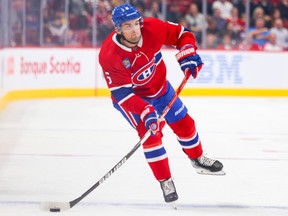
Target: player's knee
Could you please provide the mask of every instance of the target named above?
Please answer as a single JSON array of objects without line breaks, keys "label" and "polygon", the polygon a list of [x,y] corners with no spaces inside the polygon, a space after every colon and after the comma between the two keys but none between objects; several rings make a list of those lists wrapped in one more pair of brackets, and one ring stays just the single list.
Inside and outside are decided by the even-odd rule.
[{"label": "player's knee", "polygon": [[169,124],[169,125],[175,134],[180,138],[184,138],[189,137],[195,134],[196,133],[195,124],[194,120],[188,115],[190,114],[186,114],[183,118],[176,122]]},{"label": "player's knee", "polygon": [[143,147],[144,149],[153,148],[157,146],[163,145],[162,144],[162,139],[163,135],[162,132],[157,132],[155,135],[151,136],[149,136],[147,140],[143,143]]}]

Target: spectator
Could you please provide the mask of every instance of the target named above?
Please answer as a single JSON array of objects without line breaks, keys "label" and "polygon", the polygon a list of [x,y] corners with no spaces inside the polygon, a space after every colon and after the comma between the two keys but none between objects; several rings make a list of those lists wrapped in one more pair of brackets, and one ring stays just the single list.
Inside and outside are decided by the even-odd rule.
[{"label": "spectator", "polygon": [[217,38],[215,34],[209,32],[208,34],[207,32],[206,39],[206,48],[209,49],[217,49],[219,45]]},{"label": "spectator", "polygon": [[83,0],[70,0],[69,3],[69,20],[70,26],[68,26],[74,30],[85,29],[87,29],[90,22],[91,22],[91,18],[87,10]]},{"label": "spectator", "polygon": [[[106,2],[109,4],[110,4],[111,8],[109,10],[110,12],[112,8],[113,9],[115,7],[125,3],[127,1],[123,0],[103,0]],[[139,0],[135,0],[137,1]]]},{"label": "spectator", "polygon": [[[20,46],[24,44],[22,44],[23,38],[23,19],[24,21],[23,15],[24,3],[21,1],[17,1],[13,0],[12,2],[11,0],[11,10],[9,16],[10,20],[8,21],[10,22],[11,34],[9,40],[10,38],[10,45],[15,46]],[[2,15],[1,13],[0,17]],[[1,5],[1,1],[0,3]]]},{"label": "spectator", "polygon": [[251,2],[249,3],[250,7],[250,9],[249,13],[250,17],[252,17],[255,10],[258,6],[259,0],[245,0]]},{"label": "spectator", "polygon": [[55,15],[54,13],[57,11],[64,11],[65,9],[65,1],[63,0],[44,0],[43,5],[48,8],[49,14],[50,17],[54,17]]},{"label": "spectator", "polygon": [[39,23],[40,17],[39,9],[40,7],[40,1],[36,0],[28,0],[30,1],[26,1],[26,6],[25,4],[26,11],[25,13],[26,17],[26,21],[25,19],[26,25],[26,36],[25,40],[26,44],[24,45],[32,46],[36,46],[40,44],[39,37],[40,21]]},{"label": "spectator", "polygon": [[[235,6],[238,10],[239,12],[239,16],[244,22],[246,19],[246,5],[248,1],[249,3],[249,8],[250,8],[248,13],[250,18],[254,17],[253,16],[253,13],[258,6],[259,0],[236,0],[232,1],[236,3],[234,3],[234,8]],[[250,25],[251,27],[251,22]],[[253,24],[254,26],[254,23]]]},{"label": "spectator", "polygon": [[145,7],[145,3],[144,2],[140,0],[141,1],[135,1],[134,7],[138,10],[141,15],[144,16],[144,13],[146,8]]},{"label": "spectator", "polygon": [[244,22],[246,15],[246,1],[249,1],[247,0],[241,0],[237,1],[235,4],[234,2],[234,7],[236,7],[238,11],[238,14],[239,18],[243,20]]},{"label": "spectator", "polygon": [[282,18],[284,22],[288,21],[288,0],[281,0],[281,1],[278,5],[279,11],[280,9],[281,18]]},{"label": "spectator", "polygon": [[231,38],[232,36],[232,41],[234,41],[238,43],[240,42],[242,34],[244,33],[245,27],[245,23],[239,16],[238,9],[235,7],[233,7],[231,11],[231,18],[227,19],[228,23],[227,26],[227,30],[230,34]]},{"label": "spectator", "polygon": [[97,6],[96,12],[94,16],[96,16],[97,25],[98,24],[102,24],[100,23],[105,22],[105,20],[107,17],[109,13],[109,11],[111,11],[110,5],[108,4],[107,3],[107,2],[103,0],[99,0]]},{"label": "spectator", "polygon": [[281,14],[279,8],[274,8],[274,9],[271,21],[272,21],[272,26],[273,24],[273,23],[277,18],[281,18]]},{"label": "spectator", "polygon": [[217,0],[213,2],[212,7],[213,11],[215,11],[215,9],[219,9],[220,11],[221,17],[224,19],[230,18],[231,14],[231,11],[233,7],[233,4],[230,2],[226,0]]},{"label": "spectator", "polygon": [[217,30],[218,28],[219,36],[222,37],[225,32],[225,31],[227,27],[227,20],[223,18],[222,18],[221,14],[221,10],[220,10],[216,8],[217,9],[214,9],[212,18],[215,22]]},{"label": "spectator", "polygon": [[266,51],[283,51],[283,47],[282,47],[276,43],[277,37],[276,35],[272,33],[273,34],[270,34],[268,38],[268,43],[267,41],[263,47],[263,50]]},{"label": "spectator", "polygon": [[270,29],[270,33],[271,33],[276,35],[276,41],[277,45],[278,45],[286,49],[288,48],[288,30],[285,28],[284,28],[282,19],[278,18],[274,21],[274,24],[272,28]]},{"label": "spectator", "polygon": [[235,33],[240,34],[244,31],[245,27],[245,22],[239,17],[239,13],[237,8],[235,7],[233,7],[232,11],[231,9],[231,14],[230,18],[227,19],[228,23],[231,23],[233,28],[233,30]]},{"label": "spectator", "polygon": [[65,34],[67,30],[67,24],[63,22],[60,16],[58,15],[50,22],[49,27],[49,31],[51,32],[52,42],[53,43],[55,43],[57,45],[64,45],[65,39]]},{"label": "spectator", "polygon": [[67,46],[76,47],[78,47],[82,45],[80,42],[76,32],[70,29],[67,32]]},{"label": "spectator", "polygon": [[[179,24],[188,29],[189,27],[187,20],[183,17],[184,18],[180,18],[179,20]],[[198,44],[198,41],[197,42]]]},{"label": "spectator", "polygon": [[239,45],[239,49],[242,50],[258,51],[262,50],[262,46],[261,48],[258,44],[254,43],[253,42],[252,38],[248,36],[248,37],[245,38]]},{"label": "spectator", "polygon": [[44,23],[43,32],[43,45],[46,46],[55,46],[55,44],[53,44],[52,38],[52,34],[50,30],[50,24],[47,20],[47,23]]},{"label": "spectator", "polygon": [[234,43],[229,33],[228,33],[224,34],[224,35],[221,42],[218,46],[218,49],[225,50],[236,50],[238,48],[236,44],[237,43]]},{"label": "spectator", "polygon": [[[207,17],[207,30],[206,28],[207,36],[206,34],[207,40],[206,38],[207,45],[207,47],[209,42],[210,44],[210,46],[216,48],[220,42],[221,40],[221,30],[219,30],[216,26],[216,21],[211,17]],[[209,40],[208,38],[209,35]],[[213,35],[215,36],[212,36]]]},{"label": "spectator", "polygon": [[157,1],[153,1],[151,4],[151,5],[150,9],[149,9],[144,12],[144,17],[154,17],[159,19],[163,21],[164,21],[164,18],[161,12],[160,11],[159,3]]},{"label": "spectator", "polygon": [[253,12],[253,14],[251,18],[250,25],[250,27],[255,26],[256,21],[259,17],[260,18],[264,20],[264,26],[268,28],[270,28],[272,26],[271,19],[269,20],[265,19],[265,16],[263,8],[259,7],[257,7]]},{"label": "spectator", "polygon": [[261,49],[267,41],[269,33],[269,31],[267,27],[265,27],[265,22],[263,18],[257,18],[255,25],[255,26],[250,28],[248,34],[248,38],[249,36],[252,40],[252,43],[255,44],[257,44]]},{"label": "spectator", "polygon": [[234,47],[235,46],[239,45],[243,39],[244,32],[243,31],[239,31],[235,30],[235,25],[234,27],[233,23],[228,23],[227,26],[225,33],[226,35],[227,33],[230,37],[231,43]]},{"label": "spectator", "polygon": [[23,45],[22,42],[23,41],[22,26],[20,22],[17,22],[13,23],[11,36],[10,40],[10,44],[12,47],[19,46]]},{"label": "spectator", "polygon": [[167,10],[166,16],[166,20],[171,22],[178,23],[181,18],[181,14],[179,8],[179,6],[177,2],[172,1],[170,5],[168,5]]},{"label": "spectator", "polygon": [[202,13],[200,13],[196,4],[194,3],[192,3],[189,8],[187,13],[185,16],[185,18],[187,22],[190,29],[194,34],[198,43],[201,43],[202,39],[202,28],[204,28],[206,27],[206,23],[205,18]]},{"label": "spectator", "polygon": [[109,34],[113,31],[114,31],[114,25],[112,21],[112,16],[111,12],[110,12],[105,20],[100,24],[99,23],[97,34],[97,44],[98,42],[100,46],[104,40],[108,35]]},{"label": "spectator", "polygon": [[[276,43],[288,50],[287,32],[288,30],[288,0],[207,0],[207,8],[209,16],[206,21],[201,12],[202,0],[191,0],[185,1],[167,0],[166,20],[178,23],[187,23],[181,18],[185,17],[189,28],[194,34],[199,44],[203,43],[202,32],[203,27],[207,29],[207,34],[213,34],[214,37],[208,36],[210,41],[215,37],[216,44],[222,44],[227,38],[226,33],[230,38],[232,46],[248,44],[244,47],[262,47],[263,43],[258,43],[260,35],[264,41],[269,38],[261,33],[251,30],[256,30],[256,20],[260,18],[265,20],[264,25],[270,32],[276,35]],[[85,0],[67,0],[69,4],[68,18],[71,20],[66,20],[65,13],[65,4],[66,0],[42,0],[42,11],[43,25],[40,26],[38,9],[40,6],[39,0],[26,0],[26,5],[23,5],[24,0],[11,0],[8,26],[10,31],[2,34],[2,40],[4,34],[9,34],[8,40],[10,45],[14,46],[31,45],[62,46],[65,41],[67,45],[75,45],[80,44],[88,38],[90,44],[92,43],[91,36],[94,32],[97,38],[97,45],[101,45],[103,38],[105,38],[108,32],[113,31],[109,23],[107,23],[107,18],[115,6],[127,2],[124,0],[98,0],[96,10],[97,30],[92,32],[92,19],[93,8],[95,1]],[[143,16],[151,16],[158,17],[163,20],[161,4],[161,0],[129,0],[140,11]],[[246,8],[247,1],[249,1],[251,16],[249,25],[251,28],[244,41]],[[184,14],[179,11],[179,5],[185,5],[185,12]],[[230,10],[231,2],[233,3],[230,15],[222,15]],[[229,18],[223,20],[218,18],[218,15]],[[43,34],[39,31],[39,27],[43,27]],[[251,45],[247,38],[252,36]],[[26,14],[23,13],[24,6],[26,6]],[[24,22],[26,31],[24,36],[24,30],[23,24]],[[219,13],[214,9],[224,10]],[[148,5],[151,8],[146,12]],[[210,47],[215,47],[212,42]],[[190,2],[189,7],[186,6]],[[43,35],[43,39],[39,38]],[[213,7],[213,12],[210,11]]]},{"label": "spectator", "polygon": [[137,6],[141,5],[141,8],[145,10],[145,1],[143,0],[130,0],[130,4],[134,6],[134,7]]},{"label": "spectator", "polygon": [[274,9],[274,7],[272,3],[270,2],[272,1],[264,0],[259,0],[258,7],[261,7],[263,10],[264,14],[264,18],[266,22],[271,22],[272,17]]}]

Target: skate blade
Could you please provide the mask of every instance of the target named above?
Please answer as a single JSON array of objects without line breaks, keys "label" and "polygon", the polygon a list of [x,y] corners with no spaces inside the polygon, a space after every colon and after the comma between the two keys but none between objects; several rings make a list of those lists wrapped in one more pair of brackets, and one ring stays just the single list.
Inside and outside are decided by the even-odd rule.
[{"label": "skate blade", "polygon": [[173,208],[171,209],[177,210],[177,206],[176,201],[172,202],[171,201],[170,206]]},{"label": "skate blade", "polygon": [[198,174],[207,175],[209,175],[222,176],[226,175],[225,171],[222,170],[217,172],[213,172],[203,169],[199,168],[201,169],[197,169],[196,171]]}]

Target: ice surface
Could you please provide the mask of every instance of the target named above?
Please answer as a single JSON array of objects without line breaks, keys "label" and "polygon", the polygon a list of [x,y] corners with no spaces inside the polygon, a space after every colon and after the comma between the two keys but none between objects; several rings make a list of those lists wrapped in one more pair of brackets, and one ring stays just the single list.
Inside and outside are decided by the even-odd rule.
[{"label": "ice surface", "polygon": [[49,213],[40,210],[39,206],[42,201],[68,202],[80,196],[113,167],[122,157],[128,153],[139,140],[132,128],[113,107],[109,98],[80,98],[29,100],[12,102],[0,113],[0,216],[38,216],[55,214],[79,216],[115,215],[119,216],[152,215],[163,216],[172,215],[223,216],[254,215],[268,216],[288,215],[288,107],[288,98],[200,97],[182,97],[194,119],[207,156],[222,160],[227,176],[207,176],[196,174],[189,161],[184,155],[171,130],[166,126],[164,130],[164,142],[169,158],[171,169],[179,196],[178,210],[174,210],[164,202],[159,184],[154,178],[140,149],[118,170],[100,186],[70,210],[59,213]]}]

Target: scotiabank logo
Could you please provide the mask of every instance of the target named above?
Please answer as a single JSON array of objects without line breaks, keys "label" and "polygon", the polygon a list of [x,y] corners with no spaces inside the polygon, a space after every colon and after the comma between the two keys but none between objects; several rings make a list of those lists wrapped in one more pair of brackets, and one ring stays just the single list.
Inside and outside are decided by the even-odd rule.
[{"label": "scotiabank logo", "polygon": [[6,74],[9,75],[13,75],[15,71],[14,70],[14,57],[8,57],[6,61]]},{"label": "scotiabank logo", "polygon": [[73,57],[70,57],[64,60],[59,60],[53,56],[51,57],[50,57],[48,61],[33,60],[35,61],[28,60],[23,57],[21,57],[20,62],[20,73],[23,74],[49,74],[47,73],[54,74],[79,74],[81,71],[81,62],[77,61],[75,61]]}]

